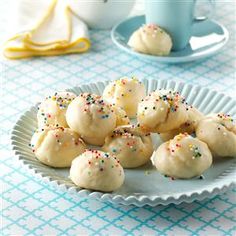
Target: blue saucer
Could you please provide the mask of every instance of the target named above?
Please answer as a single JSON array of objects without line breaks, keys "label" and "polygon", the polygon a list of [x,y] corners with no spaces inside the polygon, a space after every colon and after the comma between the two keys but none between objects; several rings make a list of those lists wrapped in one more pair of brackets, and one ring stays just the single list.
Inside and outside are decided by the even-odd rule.
[{"label": "blue saucer", "polygon": [[229,34],[227,30],[224,26],[213,20],[209,20],[203,21],[194,25],[193,30],[193,35],[190,40],[190,42],[185,49],[177,52],[172,52],[167,56],[157,56],[145,54],[140,53],[135,51],[127,45],[128,40],[132,33],[145,23],[145,15],[135,16],[131,18],[125,20],[118,24],[112,29],[111,34],[112,40],[118,47],[126,52],[131,54],[139,58],[153,61],[167,63],[182,63],[202,59],[213,55],[217,53],[224,47],[227,42],[229,38]]}]

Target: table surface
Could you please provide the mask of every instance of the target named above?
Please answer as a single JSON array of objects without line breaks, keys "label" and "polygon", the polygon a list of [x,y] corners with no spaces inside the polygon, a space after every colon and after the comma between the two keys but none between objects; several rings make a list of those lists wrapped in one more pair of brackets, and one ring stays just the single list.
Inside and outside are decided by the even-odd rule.
[{"label": "table surface", "polygon": [[[12,234],[29,235],[78,235],[82,234],[117,235],[210,235],[236,235],[236,201],[235,197],[236,189],[230,190],[223,194],[212,199],[185,204],[151,207],[141,207],[113,205],[105,202],[100,202],[94,199],[84,199],[61,192],[31,175],[24,168],[20,166],[11,150],[10,139],[10,132],[18,117],[33,104],[41,99],[47,94],[73,86],[89,82],[94,82],[102,80],[113,80],[125,75],[129,76],[134,75],[140,78],[170,79],[203,86],[235,96],[235,5],[232,0],[225,3],[218,3],[215,17],[227,27],[231,34],[230,40],[226,48],[217,55],[207,60],[178,65],[158,64],[154,62],[146,62],[126,54],[116,48],[111,41],[108,31],[91,31],[92,48],[90,52],[82,55],[75,55],[11,61],[1,58],[1,66],[2,70],[1,77],[2,84],[1,93],[1,109],[2,113],[0,117],[1,131],[1,170],[0,174],[2,195],[2,235]],[[7,32],[6,26],[9,15],[8,1],[1,1],[0,5],[1,11],[0,25],[1,33]]]}]

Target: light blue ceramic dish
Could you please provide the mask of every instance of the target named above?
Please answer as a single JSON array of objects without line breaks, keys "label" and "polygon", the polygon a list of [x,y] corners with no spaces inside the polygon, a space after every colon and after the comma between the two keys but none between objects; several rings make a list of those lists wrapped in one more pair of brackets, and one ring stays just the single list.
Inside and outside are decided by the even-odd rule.
[{"label": "light blue ceramic dish", "polygon": [[[36,118],[37,110],[37,106],[34,106],[23,114],[17,122],[12,132],[12,145],[16,155],[23,165],[35,175],[67,192],[80,197],[90,197],[114,203],[119,203],[127,205],[132,204],[138,206],[149,205],[154,206],[160,204],[166,205],[172,203],[178,204],[182,202],[190,202],[212,197],[227,190],[235,184],[236,176],[236,158],[229,158],[219,159],[214,162],[211,168],[204,173],[205,179],[201,180],[197,178],[188,180],[172,180],[159,174],[150,162],[145,166],[135,169],[125,170],[125,181],[123,186],[115,192],[109,193],[104,193],[77,188],[68,178],[69,169],[54,169],[42,164],[36,159],[28,145],[32,135],[37,126]],[[203,113],[217,112],[221,111],[232,115],[236,118],[236,101],[226,95],[212,91],[206,88],[196,87],[192,85],[163,80],[142,80],[148,92],[161,88],[173,89],[185,96],[188,103],[193,105],[200,109]],[[108,82],[99,82],[95,84],[89,84],[68,89],[78,95],[82,92],[87,92],[101,94]],[[152,136],[156,147],[160,145],[161,142],[157,134]]]},{"label": "light blue ceramic dish", "polygon": [[182,63],[202,59],[206,58],[215,54],[219,52],[226,44],[229,38],[229,34],[226,28],[222,25],[217,22],[212,20],[208,20],[198,23],[193,26],[193,36],[191,37],[189,45],[183,50],[175,52],[171,52],[168,56],[157,56],[139,53],[135,51],[127,45],[127,43],[132,33],[145,23],[145,18],[142,14],[142,16],[135,16],[121,22],[114,27],[111,32],[111,36],[112,40],[119,48],[132,55],[138,57],[142,59],[165,63]]}]

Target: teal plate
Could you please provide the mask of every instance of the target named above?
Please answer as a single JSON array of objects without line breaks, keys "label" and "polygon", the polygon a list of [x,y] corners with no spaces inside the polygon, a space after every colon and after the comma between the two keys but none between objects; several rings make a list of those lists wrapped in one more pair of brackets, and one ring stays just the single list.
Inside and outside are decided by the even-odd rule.
[{"label": "teal plate", "polygon": [[125,20],[118,24],[112,29],[111,34],[112,41],[117,45],[117,47],[128,53],[141,59],[165,63],[183,63],[206,58],[215,54],[219,52],[226,44],[229,38],[229,34],[226,28],[222,25],[215,21],[211,20],[207,20],[197,23],[193,27],[193,35],[191,38],[189,43],[184,50],[179,51],[175,52],[171,52],[168,56],[157,56],[139,53],[140,52],[135,52],[132,48],[127,45],[129,39],[132,33],[145,23],[145,18],[142,14],[141,16],[135,16],[126,20]]},{"label": "teal plate", "polygon": [[[125,169],[125,182],[121,188],[111,193],[105,193],[83,189],[75,186],[68,177],[69,169],[54,169],[40,163],[33,154],[29,146],[32,135],[37,126],[36,116],[37,112],[37,105],[35,105],[21,116],[14,127],[12,133],[12,146],[19,161],[30,171],[36,176],[61,189],[75,196],[95,198],[104,201],[128,205],[133,204],[137,206],[149,205],[154,206],[160,204],[166,205],[172,203],[178,204],[182,202],[191,202],[195,200],[200,200],[213,197],[218,194],[223,192],[235,184],[236,174],[236,158],[227,158],[214,160],[213,165],[204,174],[204,179],[195,178],[188,180],[172,180],[163,176],[157,172],[150,162],[146,165],[136,169]],[[186,97],[187,102],[197,107],[205,114],[212,112],[224,112],[236,117],[236,101],[230,97],[225,95],[208,89],[177,82],[164,80],[143,80],[148,93],[159,88],[172,89],[179,92]],[[98,82],[75,87],[67,90],[78,94],[86,92],[101,94],[108,82]],[[152,134],[155,148],[160,145],[161,141],[157,134]]]}]

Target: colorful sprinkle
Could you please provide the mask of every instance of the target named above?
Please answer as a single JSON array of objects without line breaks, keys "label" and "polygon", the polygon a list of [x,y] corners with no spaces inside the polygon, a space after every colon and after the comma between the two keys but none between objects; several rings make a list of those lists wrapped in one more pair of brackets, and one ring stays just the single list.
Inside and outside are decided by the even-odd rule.
[{"label": "colorful sprinkle", "polygon": [[194,152],[193,153],[192,159],[198,158],[202,156],[202,154],[200,152],[199,147],[195,146],[197,145],[190,144],[189,147],[190,151]]},{"label": "colorful sprinkle", "polygon": [[225,121],[227,121],[234,122],[233,118],[229,115],[222,113],[218,113],[217,116]]},{"label": "colorful sprinkle", "polygon": [[87,93],[82,93],[84,94],[80,94],[80,98],[81,97],[86,100],[85,106],[83,110],[85,113],[89,113],[90,111],[90,106],[92,105],[96,105],[98,107],[97,112],[101,114],[100,118],[103,119],[108,119],[110,117],[110,113],[114,113],[114,110],[112,108],[112,104],[109,104],[104,101],[101,96],[93,94]]}]

